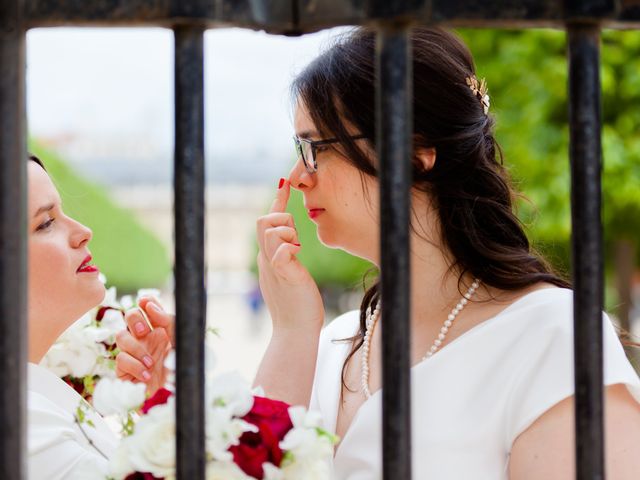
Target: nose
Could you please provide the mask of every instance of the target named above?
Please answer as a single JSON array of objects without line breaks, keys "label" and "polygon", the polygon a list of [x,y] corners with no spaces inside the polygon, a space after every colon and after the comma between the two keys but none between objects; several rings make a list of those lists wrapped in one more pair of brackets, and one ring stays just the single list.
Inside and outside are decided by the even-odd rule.
[{"label": "nose", "polygon": [[316,180],[316,174],[311,174],[307,171],[305,166],[301,158],[298,158],[294,165],[289,173],[289,177],[290,185],[294,188],[301,191],[306,188],[314,187]]},{"label": "nose", "polygon": [[71,231],[70,242],[73,247],[78,248],[86,245],[91,239],[93,235],[92,230],[88,227],[81,223],[73,219],[69,219],[71,223]]}]

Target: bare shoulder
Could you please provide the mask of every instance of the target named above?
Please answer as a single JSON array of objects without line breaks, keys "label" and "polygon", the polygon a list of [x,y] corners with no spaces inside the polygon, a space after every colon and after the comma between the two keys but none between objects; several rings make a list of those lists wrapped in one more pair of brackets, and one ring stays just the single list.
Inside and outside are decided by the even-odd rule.
[{"label": "bare shoulder", "polygon": [[[509,476],[510,480],[549,479],[566,479],[575,477],[574,458],[574,397],[571,396],[558,403],[544,413],[527,429],[518,436],[513,445],[510,457]],[[620,480],[635,479],[640,468],[640,404],[634,399],[625,385],[617,384],[605,387],[605,430],[606,468],[609,478]]]}]

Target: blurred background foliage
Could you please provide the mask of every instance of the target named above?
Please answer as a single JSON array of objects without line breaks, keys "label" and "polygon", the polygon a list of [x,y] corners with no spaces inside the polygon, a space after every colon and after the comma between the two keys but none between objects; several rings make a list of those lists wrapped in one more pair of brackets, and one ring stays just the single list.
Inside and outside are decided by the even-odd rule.
[{"label": "blurred background foliage", "polygon": [[[524,31],[497,31],[465,30],[460,32],[474,54],[479,76],[486,77],[492,101],[491,109],[497,118],[497,138],[504,150],[506,164],[520,190],[530,201],[522,199],[518,202],[519,214],[534,244],[559,270],[570,271],[570,177],[568,153],[569,141],[567,84],[566,35],[564,31],[546,30]],[[603,217],[607,287],[607,310],[615,309],[625,322],[629,308],[614,308],[622,303],[630,305],[631,274],[638,263],[637,252],[640,242],[640,37],[634,31],[605,31],[602,36],[601,59],[603,153]]]},{"label": "blurred background foliage", "polygon": [[62,198],[64,213],[90,227],[93,232],[93,237],[89,245],[95,263],[106,277],[109,285],[116,286],[120,293],[134,292],[141,288],[162,287],[170,276],[171,266],[167,251],[160,241],[137,221],[132,212],[117,205],[109,196],[104,188],[80,177],[55,154],[40,146],[35,142],[31,142],[28,149],[42,160]]},{"label": "blurred background foliage", "polygon": [[[569,128],[568,123],[566,36],[564,31],[546,30],[459,30],[461,35],[473,53],[480,77],[486,77],[491,98],[491,111],[497,120],[497,138],[504,152],[504,161],[517,188],[524,195],[517,202],[518,213],[534,246],[561,272],[570,273],[570,177],[568,151]],[[603,150],[603,215],[607,285],[606,310],[617,310],[618,316],[628,315],[628,308],[615,308],[626,301],[630,305],[628,297],[633,268],[639,264],[637,252],[640,241],[640,37],[634,31],[604,31],[601,54]],[[294,192],[289,203],[289,212],[294,214],[303,247],[298,257],[325,290],[336,286],[351,287],[362,284],[362,274],[371,266],[342,252],[328,249],[319,243],[315,235],[315,225],[307,218],[299,192]]]}]

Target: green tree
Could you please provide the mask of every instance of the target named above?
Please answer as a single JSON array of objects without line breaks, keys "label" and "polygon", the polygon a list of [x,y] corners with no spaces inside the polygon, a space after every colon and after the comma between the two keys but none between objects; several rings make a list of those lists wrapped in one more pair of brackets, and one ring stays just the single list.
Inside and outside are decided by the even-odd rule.
[{"label": "green tree", "polygon": [[[492,101],[491,109],[497,118],[497,136],[505,153],[505,162],[519,188],[530,201],[522,200],[518,203],[520,217],[527,226],[534,243],[559,269],[568,270],[570,261],[570,178],[568,154],[568,122],[566,36],[564,31],[544,30],[524,31],[464,30],[461,34],[473,52],[480,77],[486,77]],[[627,304],[617,312],[623,320],[628,318],[630,274],[630,266],[638,265],[634,253],[640,246],[640,94],[640,37],[633,31],[605,31],[602,38],[601,58],[603,145],[603,217],[606,270],[609,280],[608,307],[618,303]],[[611,290],[614,285],[618,287],[618,295]]]}]

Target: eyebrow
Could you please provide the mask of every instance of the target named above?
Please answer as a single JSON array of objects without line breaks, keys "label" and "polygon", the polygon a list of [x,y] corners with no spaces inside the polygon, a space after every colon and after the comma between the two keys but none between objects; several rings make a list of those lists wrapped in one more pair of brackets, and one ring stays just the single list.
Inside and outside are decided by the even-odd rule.
[{"label": "eyebrow", "polygon": [[300,138],[303,138],[308,139],[312,137],[318,137],[320,136],[318,132],[316,131],[304,131],[296,135]]},{"label": "eyebrow", "polygon": [[39,208],[34,215],[34,218],[41,214],[45,212],[51,211],[55,206],[54,202],[50,204],[48,204]]}]

